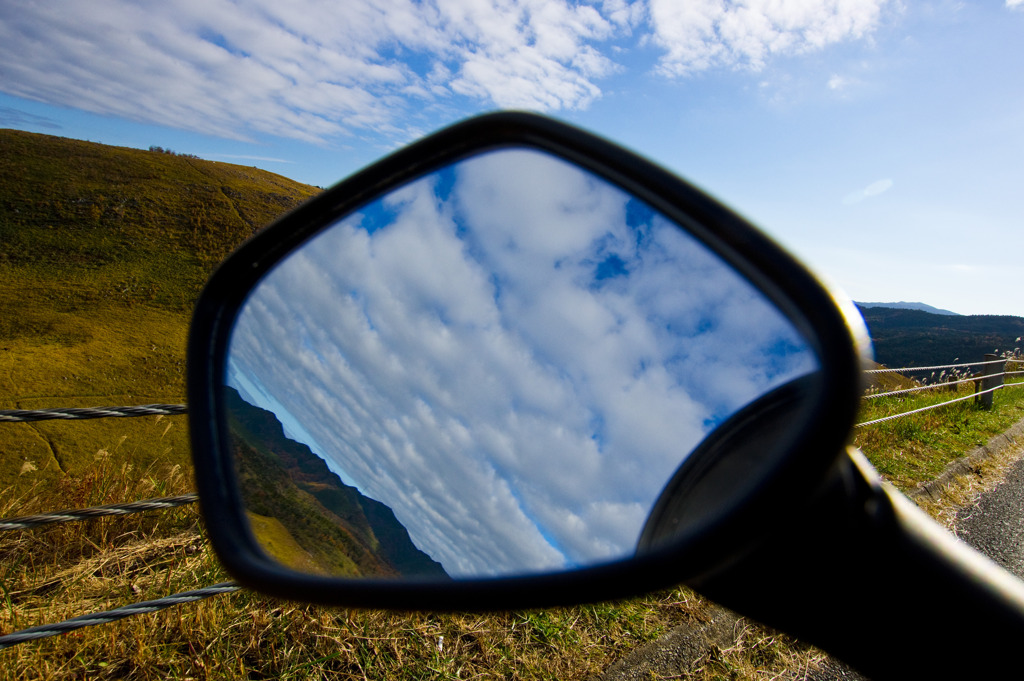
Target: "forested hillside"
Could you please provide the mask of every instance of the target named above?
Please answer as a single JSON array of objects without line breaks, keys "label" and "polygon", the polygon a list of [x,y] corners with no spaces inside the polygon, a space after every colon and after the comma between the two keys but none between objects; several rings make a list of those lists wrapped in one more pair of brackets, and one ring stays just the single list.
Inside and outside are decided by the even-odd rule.
[{"label": "forested hillside", "polygon": [[859,307],[869,327],[878,363],[891,367],[944,365],[958,361],[962,362],[979,361],[987,353],[1011,351],[1022,346],[1024,334],[1024,318],[1012,316],[976,315],[944,315],[915,310],[874,307]]}]

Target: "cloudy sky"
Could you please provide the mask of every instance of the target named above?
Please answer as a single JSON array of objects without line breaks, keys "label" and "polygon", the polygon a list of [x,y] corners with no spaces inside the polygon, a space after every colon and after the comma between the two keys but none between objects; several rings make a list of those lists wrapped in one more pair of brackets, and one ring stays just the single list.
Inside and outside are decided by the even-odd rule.
[{"label": "cloudy sky", "polygon": [[251,402],[278,414],[288,433],[321,454],[346,483],[391,507],[417,544],[454,576],[530,572],[631,556],[654,501],[690,450],[719,422],[752,399],[818,366],[801,338],[775,308],[704,247],[643,205],[603,182],[535,152],[507,151],[467,160],[454,169],[410,185],[339,223],[292,255],[264,279],[243,308],[231,342],[229,381]]},{"label": "cloudy sky", "polygon": [[477,112],[510,107],[543,111],[613,138],[677,172],[737,208],[860,301],[920,301],[959,312],[1024,315],[1024,269],[1019,258],[1024,174],[1024,1],[981,2],[870,0],[636,0],[348,0],[341,2],[258,0],[171,0],[148,3],[114,0],[23,2],[0,0],[0,125],[145,149],[154,144],[216,160],[253,165],[325,187],[413,138]]}]

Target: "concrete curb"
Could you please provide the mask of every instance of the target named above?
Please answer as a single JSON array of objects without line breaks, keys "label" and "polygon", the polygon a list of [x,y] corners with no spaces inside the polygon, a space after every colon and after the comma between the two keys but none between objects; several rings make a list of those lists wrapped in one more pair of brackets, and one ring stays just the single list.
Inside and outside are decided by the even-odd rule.
[{"label": "concrete curb", "polygon": [[[715,646],[725,648],[733,646],[739,637],[738,626],[741,616],[719,606],[712,606],[709,622],[699,625],[682,625],[674,628],[658,639],[638,648],[616,662],[599,675],[591,676],[588,681],[639,681],[654,678],[677,677],[692,669],[695,663]],[[927,497],[936,500],[940,498],[942,490],[958,476],[973,473],[982,461],[999,453],[1008,447],[1024,441],[1024,417],[1008,430],[990,439],[987,444],[973,449],[964,456],[950,463],[938,477],[905,493],[912,499]],[[838,664],[834,673],[825,672],[826,676],[813,678],[862,678]]]},{"label": "concrete curb", "polygon": [[589,681],[647,681],[654,678],[676,678],[690,670],[699,659],[710,652],[713,646],[724,648],[734,644],[738,637],[737,626],[740,616],[724,608],[714,605],[709,612],[710,621],[700,625],[682,625],[674,628],[658,639],[636,649],[610,666],[602,674],[590,677]]},{"label": "concrete curb", "polygon": [[969,452],[964,456],[949,463],[941,474],[933,480],[919,485],[905,493],[908,497],[915,500],[922,497],[927,497],[934,501],[938,501],[941,497],[942,490],[954,481],[956,477],[977,472],[979,465],[985,460],[1001,452],[1008,447],[1024,441],[1024,417],[1005,432],[991,438],[986,445],[977,447]]}]

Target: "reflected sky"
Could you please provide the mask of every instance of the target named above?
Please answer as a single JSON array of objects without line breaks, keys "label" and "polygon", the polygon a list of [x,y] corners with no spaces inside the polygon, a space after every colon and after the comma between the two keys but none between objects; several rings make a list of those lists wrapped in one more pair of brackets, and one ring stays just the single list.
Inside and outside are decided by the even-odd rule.
[{"label": "reflected sky", "polygon": [[289,436],[306,443],[348,484],[391,507],[416,544],[455,577],[552,571],[631,555],[651,505],[682,460],[715,424],[769,389],[816,368],[815,358],[786,319],[745,281],[698,242],[644,204],[590,174],[538,152],[507,149],[475,157],[399,189],[330,228],[281,263],[260,284],[242,309],[231,341],[227,382],[254,404],[277,414]]}]

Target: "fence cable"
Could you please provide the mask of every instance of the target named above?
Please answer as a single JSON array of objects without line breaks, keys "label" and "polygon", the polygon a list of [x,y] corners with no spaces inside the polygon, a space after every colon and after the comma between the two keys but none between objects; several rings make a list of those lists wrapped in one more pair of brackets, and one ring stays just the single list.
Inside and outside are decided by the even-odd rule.
[{"label": "fence cable", "polygon": [[21,422],[57,419],[66,420],[74,420],[113,417],[130,417],[154,415],[181,415],[187,413],[187,405],[156,404],[132,406],[89,408],[66,408],[35,410],[0,410],[0,422]]},{"label": "fence cable", "polygon": [[[207,587],[92,614],[79,616],[59,623],[36,626],[0,636],[0,650],[23,642],[62,634],[84,627],[108,623],[134,615],[154,612],[173,606],[202,600],[219,594],[237,591],[242,588],[235,582],[225,582]],[[29,529],[43,525],[176,507],[198,502],[198,495],[193,494],[156,498],[132,502],[28,516],[0,519],[0,531]],[[0,422],[25,422],[47,420],[76,420],[113,417],[132,417],[156,415],[187,415],[187,405],[150,404],[134,406],[89,408],[64,408],[37,410],[0,410]]]},{"label": "fence cable", "polygon": [[23,530],[54,523],[78,521],[106,516],[123,515],[153,510],[164,509],[195,503],[199,495],[192,493],[184,495],[155,498],[126,503],[101,506],[83,509],[66,510],[50,513],[0,519],[0,531]]},{"label": "fence cable", "polygon": [[885,368],[864,370],[864,373],[868,374],[901,373],[905,373],[943,369],[986,365],[1000,363],[1009,361],[1003,357],[997,360],[989,360],[977,362],[921,367]]},{"label": "fence cable", "polygon": [[202,600],[216,595],[238,591],[243,587],[234,582],[224,582],[204,588],[183,592],[162,598],[120,607],[107,611],[75,617],[60,623],[36,626],[0,636],[0,650],[26,641],[63,634],[84,627],[108,623],[130,616],[154,612],[173,606]]},{"label": "fence cable", "polygon": [[910,415],[945,406],[954,403],[975,398],[984,394],[991,393],[1004,387],[1001,385],[986,390],[980,391],[970,395],[950,400],[934,405],[932,405],[906,412],[885,417],[857,424],[853,427],[858,428],[865,427]]},{"label": "fence cable", "polygon": [[[969,378],[956,381],[952,381],[921,386],[881,393],[875,393],[864,395],[862,399],[873,399],[910,393],[915,392],[942,388],[967,383],[971,383],[981,380],[981,378]],[[997,376],[1001,374],[995,374],[991,376]]]},{"label": "fence cable", "polygon": [[[65,510],[46,514],[0,519],[0,531],[27,529],[53,523],[77,521],[104,516],[123,515],[145,511],[170,508],[196,502],[199,498],[194,494],[149,499],[127,503],[102,506],[83,509]],[[75,420],[114,417],[134,417],[154,415],[187,415],[187,405],[163,404],[144,405],[90,408],[59,408],[39,410],[0,410],[0,422],[23,422],[58,419],[63,420]]]}]

